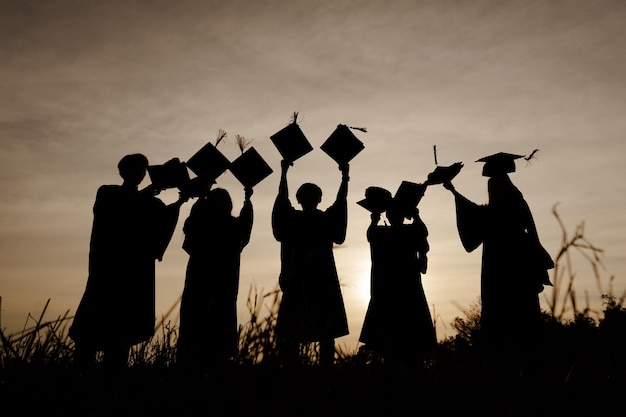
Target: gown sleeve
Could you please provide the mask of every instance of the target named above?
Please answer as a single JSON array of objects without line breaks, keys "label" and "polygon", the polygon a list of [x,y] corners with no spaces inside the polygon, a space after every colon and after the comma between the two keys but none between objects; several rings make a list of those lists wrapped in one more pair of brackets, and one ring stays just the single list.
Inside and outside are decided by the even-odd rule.
[{"label": "gown sleeve", "polygon": [[292,214],[294,209],[289,199],[288,192],[288,187],[286,178],[286,174],[282,174],[278,193],[273,206],[271,219],[272,231],[275,239],[280,242],[284,241],[288,234],[290,227]]},{"label": "gown sleeve", "polygon": [[157,231],[155,238],[155,258],[160,261],[161,261],[168,246],[173,236],[174,231],[178,221],[180,210],[180,206],[176,204],[165,205],[162,201],[155,198],[154,209],[158,214],[154,217],[158,219],[158,221],[156,225]]},{"label": "gown sleeve", "polygon": [[253,221],[253,206],[250,200],[245,200],[239,216],[240,227],[241,235],[241,242],[240,251],[249,243],[252,229]]},{"label": "gown sleeve", "polygon": [[456,216],[457,228],[462,245],[467,252],[471,252],[483,243],[485,230],[485,225],[486,207],[472,202],[459,194],[455,195]]},{"label": "gown sleeve", "polygon": [[343,178],[335,202],[325,211],[331,220],[332,226],[332,239],[334,243],[341,244],[345,241],[347,230],[347,219],[348,215],[347,202],[347,179]]}]

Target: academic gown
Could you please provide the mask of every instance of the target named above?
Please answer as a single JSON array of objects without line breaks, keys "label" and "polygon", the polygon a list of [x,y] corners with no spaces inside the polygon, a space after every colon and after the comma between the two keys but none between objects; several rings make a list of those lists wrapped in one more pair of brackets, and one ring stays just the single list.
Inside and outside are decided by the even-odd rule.
[{"label": "academic gown", "polygon": [[277,334],[294,338],[301,342],[311,342],[348,335],[348,324],[333,253],[333,243],[342,244],[345,238],[347,225],[347,203],[345,197],[338,196],[337,200],[325,211],[318,210],[304,211],[294,209],[286,195],[279,194],[275,202],[272,218],[274,236],[281,244],[281,269],[279,279],[282,296],[277,319],[276,330]]},{"label": "academic gown", "polygon": [[436,337],[432,320],[421,281],[421,273],[426,271],[428,246],[427,237],[427,229],[423,222],[419,219],[410,224],[387,226],[370,225],[367,236],[370,243],[371,265],[371,296],[359,340],[371,349],[380,353],[385,357],[393,356],[412,357],[425,353],[436,346]]},{"label": "academic gown", "polygon": [[94,214],[90,244],[88,275],[86,287],[68,334],[74,341],[94,350],[101,350],[111,346],[130,346],[147,340],[154,335],[155,315],[155,260],[161,260],[173,234],[178,218],[179,206],[174,205],[166,206],[161,200],[146,192],[130,190],[118,185],[104,185],[99,188],[93,209]]},{"label": "academic gown", "polygon": [[240,271],[240,256],[243,249],[249,242],[253,220],[253,207],[250,201],[245,201],[238,217],[214,218],[208,209],[207,199],[200,199],[194,205],[183,229],[185,236],[183,247],[189,256],[184,289],[181,302],[179,339],[177,345],[179,361],[200,364],[210,359],[227,359],[237,353],[238,345],[237,318],[236,305],[238,295]]},{"label": "academic gown", "polygon": [[489,201],[487,205],[477,205],[459,194],[455,194],[457,225],[460,238],[466,251],[471,252],[483,244],[481,276],[481,335],[486,343],[498,347],[531,347],[537,344],[542,322],[538,294],[543,291],[544,285],[551,285],[548,276],[548,270],[555,267],[551,257],[540,243],[531,212],[521,193],[512,183],[507,175],[488,179]]}]

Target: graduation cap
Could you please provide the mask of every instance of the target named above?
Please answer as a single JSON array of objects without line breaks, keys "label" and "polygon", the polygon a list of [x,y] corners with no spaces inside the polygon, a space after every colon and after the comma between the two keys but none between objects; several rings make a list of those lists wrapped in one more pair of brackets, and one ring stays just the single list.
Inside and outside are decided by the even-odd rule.
[{"label": "graduation cap", "polygon": [[428,174],[426,182],[426,185],[442,184],[443,183],[450,182],[460,171],[463,167],[463,163],[457,162],[449,166],[437,166],[434,171]]},{"label": "graduation cap", "polygon": [[283,159],[293,162],[313,150],[312,146],[300,128],[298,124],[294,121],[284,128],[269,137],[281,155]]},{"label": "graduation cap", "polygon": [[210,141],[191,157],[186,163],[187,167],[198,176],[206,180],[215,180],[224,172],[228,169],[230,162]]},{"label": "graduation cap", "polygon": [[515,160],[524,157],[523,155],[519,155],[501,152],[478,159],[476,162],[484,162],[485,164],[483,167],[482,175],[488,177],[500,174],[505,174],[511,172],[515,172]]},{"label": "graduation cap", "polygon": [[229,169],[238,180],[247,188],[252,188],[268,176],[274,171],[271,168],[256,150],[254,147],[250,147],[231,163]]},{"label": "graduation cap", "polygon": [[427,187],[427,184],[421,184],[408,181],[402,181],[393,198],[394,205],[404,214],[409,214],[416,208],[424,194]]},{"label": "graduation cap", "polygon": [[383,188],[374,186],[371,186],[366,189],[365,194],[365,199],[358,201],[357,204],[369,211],[373,213],[381,213],[387,211],[392,201],[392,197],[391,192]]},{"label": "graduation cap", "polygon": [[352,132],[350,127],[340,124],[332,133],[322,145],[321,149],[326,153],[340,165],[350,162],[354,157],[364,149],[364,145]]},{"label": "graduation cap", "polygon": [[161,190],[173,188],[183,188],[190,180],[189,174],[186,166],[177,158],[173,158],[162,165],[152,165],[147,167],[147,170],[152,183],[157,189]]},{"label": "graduation cap", "polygon": [[187,196],[192,198],[204,196],[209,193],[210,189],[209,183],[213,183],[213,181],[200,177],[194,177],[187,182],[182,188],[181,186],[181,191]]}]

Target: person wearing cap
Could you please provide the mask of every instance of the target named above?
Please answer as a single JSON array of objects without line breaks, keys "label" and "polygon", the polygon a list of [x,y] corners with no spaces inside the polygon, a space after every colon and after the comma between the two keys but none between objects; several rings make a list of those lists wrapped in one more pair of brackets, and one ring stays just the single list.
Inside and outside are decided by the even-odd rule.
[{"label": "person wearing cap", "polygon": [[244,191],[244,201],[238,217],[232,216],[233,203],[228,191],[222,188],[211,189],[210,181],[209,186],[193,205],[183,227],[184,237],[183,248],[189,255],[183,294],[181,299],[179,335],[177,346],[177,361],[181,368],[196,370],[203,372],[214,370],[231,358],[237,353],[238,341],[236,305],[239,287],[240,259],[242,251],[249,242],[253,223],[252,187],[246,187]]},{"label": "person wearing cap", "polygon": [[275,239],[281,243],[281,269],[279,277],[279,285],[282,292],[282,297],[277,318],[276,331],[279,341],[279,350],[283,360],[289,363],[297,359],[300,343],[319,342],[320,364],[326,366],[333,364],[335,351],[334,339],[348,334],[348,324],[333,253],[333,244],[343,244],[346,236],[347,220],[347,200],[349,164],[345,163],[339,166],[342,173],[342,179],[336,199],[332,205],[324,211],[317,209],[322,197],[322,191],[316,184],[305,183],[297,190],[296,198],[303,210],[298,210],[293,207],[288,196],[287,171],[292,162],[284,159],[281,163],[281,175],[278,194],[274,204],[272,215],[272,226]]},{"label": "person wearing cap", "polygon": [[445,182],[444,187],[452,192],[455,198],[457,228],[463,247],[470,253],[482,244],[481,295],[481,310],[480,331],[482,341],[489,357],[505,359],[507,363],[521,365],[522,355],[539,349],[542,324],[542,319],[538,295],[546,285],[551,285],[548,276],[548,270],[554,267],[553,261],[540,242],[531,211],[522,194],[512,182],[508,174],[515,171],[515,160],[524,156],[500,152],[478,160],[484,163],[482,175],[488,177],[488,202],[485,206],[473,203],[458,192],[450,182]]},{"label": "person wearing cap", "polygon": [[122,185],[103,185],[98,189],[93,210],[94,215],[91,235],[87,285],[68,333],[75,343],[75,361],[80,366],[88,366],[94,363],[97,351],[104,351],[104,365],[116,368],[126,367],[131,346],[147,340],[154,335],[155,317],[155,260],[161,261],[175,229],[181,205],[188,200],[182,194],[177,201],[168,206],[154,195],[160,191],[151,184],[142,190],[137,189],[147,173],[148,160],[143,154],[131,154],[123,157],[118,164],[119,173],[123,180]]},{"label": "person wearing cap", "polygon": [[[427,272],[427,255],[429,248],[427,227],[420,218],[418,208],[411,204],[407,205],[402,199],[392,197],[388,190],[377,187],[369,187],[366,191],[366,198],[362,205],[371,211],[371,222],[367,232],[367,238],[370,244],[371,266],[371,275],[370,300],[359,339],[366,349],[381,356],[384,364],[392,369],[418,370],[428,354],[436,345],[435,330],[421,281],[421,275]],[[378,225],[384,211],[389,224]],[[412,222],[405,224],[405,219]]]}]

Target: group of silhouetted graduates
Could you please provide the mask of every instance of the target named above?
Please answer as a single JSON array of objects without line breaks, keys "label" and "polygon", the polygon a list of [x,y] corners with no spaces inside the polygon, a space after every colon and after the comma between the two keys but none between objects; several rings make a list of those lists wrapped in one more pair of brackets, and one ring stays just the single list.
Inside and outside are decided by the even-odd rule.
[{"label": "group of silhouetted graduates", "polygon": [[[487,351],[513,360],[537,345],[542,323],[538,295],[549,282],[548,272],[554,265],[539,240],[529,207],[508,176],[520,155],[500,153],[478,160],[485,163],[483,175],[488,177],[489,202],[482,206],[467,200],[450,183],[462,167],[461,163],[435,170],[424,184],[402,182],[413,187],[411,200],[379,187],[369,187],[359,205],[371,211],[371,223],[367,231],[371,260],[371,297],[359,339],[369,349],[390,366],[418,368],[437,343],[433,323],[420,278],[427,271],[428,231],[416,207],[427,186],[441,184],[454,195],[458,230],[462,244],[468,252],[483,244],[481,283],[481,338]],[[123,185],[104,185],[99,188],[93,209],[94,216],[89,255],[89,273],[86,288],[69,333],[75,344],[75,360],[81,365],[93,364],[98,352],[103,352],[103,364],[112,367],[126,367],[130,348],[154,336],[155,312],[155,260],[161,260],[177,224],[180,208],[191,196],[181,192],[178,200],[168,206],[155,196],[161,191],[153,186],[138,189],[149,167],[146,156],[134,154],[122,157],[118,166]],[[325,210],[318,209],[323,192],[316,184],[304,183],[295,194],[301,209],[295,209],[289,198],[287,172],[293,161],[281,161],[281,178],[271,217],[274,238],[281,243],[279,284],[282,295],[276,324],[277,348],[284,364],[297,363],[301,345],[318,342],[320,365],[329,366],[334,362],[336,338],[349,334],[348,324],[332,247],[345,241],[348,217],[347,199],[350,163],[340,163],[341,180],[335,201]],[[238,351],[237,304],[241,254],[250,239],[253,222],[252,187],[244,187],[245,199],[238,217],[232,215],[233,203],[227,190],[213,187],[215,181],[205,181],[184,223],[184,249],[189,256],[180,310],[177,363],[185,369],[204,369],[234,357]]]}]

